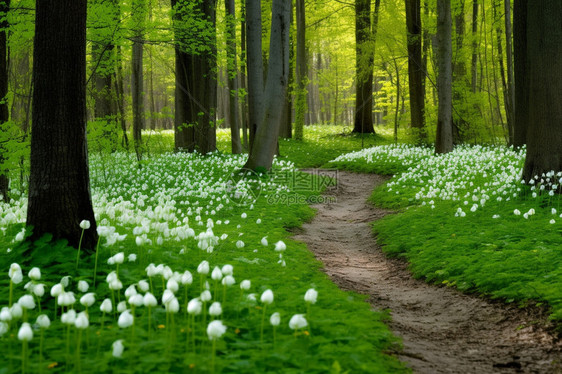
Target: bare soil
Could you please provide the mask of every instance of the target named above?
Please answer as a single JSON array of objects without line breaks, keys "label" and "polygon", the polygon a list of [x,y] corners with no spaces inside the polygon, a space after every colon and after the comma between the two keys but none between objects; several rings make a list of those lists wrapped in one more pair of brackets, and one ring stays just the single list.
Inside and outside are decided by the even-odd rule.
[{"label": "bare soil", "polygon": [[311,222],[303,225],[303,230],[294,237],[306,243],[315,256],[325,264],[324,270],[340,288],[369,295],[368,300],[374,309],[390,309],[392,318],[389,326],[403,341],[403,350],[393,353],[417,373],[562,373],[562,343],[547,320],[545,311],[537,307],[519,308],[473,295],[464,294],[450,287],[431,285],[413,278],[404,261],[397,259],[390,259],[385,256],[372,233],[369,223],[391,213],[372,206],[367,200],[375,186],[384,182],[385,178],[377,175],[361,174],[338,171],[338,186],[327,193],[337,198],[335,203],[314,205],[317,215]]}]

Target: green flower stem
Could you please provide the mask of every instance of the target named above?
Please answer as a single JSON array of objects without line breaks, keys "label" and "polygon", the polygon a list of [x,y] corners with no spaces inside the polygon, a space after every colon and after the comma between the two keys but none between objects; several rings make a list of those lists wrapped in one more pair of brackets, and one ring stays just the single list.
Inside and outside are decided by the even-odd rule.
[{"label": "green flower stem", "polygon": [[27,345],[28,345],[27,341],[24,340],[22,343],[22,368],[21,366],[22,374],[23,374],[26,372],[27,362]]},{"label": "green flower stem", "polygon": [[10,278],[9,287],[9,305],[10,309],[12,307],[13,297],[13,283],[11,279]]},{"label": "green flower stem", "polygon": [[43,350],[44,334],[44,330],[42,327],[40,330],[40,335],[39,354],[39,372],[42,373],[43,371],[43,366],[42,362],[43,360]]},{"label": "green flower stem", "polygon": [[94,268],[93,283],[93,288],[95,289],[96,284],[97,268],[98,261],[99,247],[101,239],[101,236],[98,236],[98,239],[96,247],[95,264]]},{"label": "green flower stem", "polygon": [[77,341],[76,354],[75,361],[75,365],[77,369],[77,372],[80,373],[81,371],[80,357],[81,357],[80,353],[81,349],[81,345],[82,329],[78,329]]},{"label": "green flower stem", "polygon": [[263,340],[264,324],[266,312],[266,305],[268,304],[264,304],[263,309],[261,322],[260,335],[260,342],[264,343],[263,342]]},{"label": "green flower stem", "polygon": [[79,260],[80,256],[81,244],[83,239],[84,231],[86,230],[82,229],[81,235],[79,243],[79,247],[77,252],[76,265],[76,270],[78,270]]},{"label": "green flower stem", "polygon": [[147,332],[148,338],[150,341],[151,329],[151,307],[148,307],[148,323]]}]

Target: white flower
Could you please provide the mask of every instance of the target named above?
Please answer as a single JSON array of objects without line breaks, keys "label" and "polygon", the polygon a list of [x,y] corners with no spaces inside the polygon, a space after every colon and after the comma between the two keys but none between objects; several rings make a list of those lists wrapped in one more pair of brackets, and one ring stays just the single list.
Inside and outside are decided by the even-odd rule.
[{"label": "white flower", "polygon": [[553,219],[552,219],[548,222],[551,224],[555,224],[557,222]]},{"label": "white flower", "polygon": [[281,252],[286,250],[286,246],[284,242],[282,241],[278,241],[275,245],[275,251]]},{"label": "white flower", "polygon": [[138,285],[139,289],[143,292],[147,292],[150,288],[149,284],[148,282],[144,280],[140,280],[138,283]]},{"label": "white flower", "polygon": [[184,285],[188,285],[192,284],[193,280],[192,274],[187,270],[182,274],[180,282]]},{"label": "white flower", "polygon": [[280,323],[280,315],[277,311],[270,316],[270,322],[272,326],[278,326]]},{"label": "white flower", "polygon": [[90,222],[89,220],[82,220],[79,225],[83,230],[86,230],[90,228],[91,227]]},{"label": "white flower", "polygon": [[106,298],[102,303],[100,306],[100,311],[102,311],[104,313],[110,313],[112,310],[112,303],[110,299]]},{"label": "white flower", "polygon": [[88,291],[89,287],[88,281],[80,280],[77,287],[79,291],[84,293]]},{"label": "white flower", "polygon": [[290,320],[289,325],[289,327],[293,330],[295,330],[303,328],[307,326],[308,324],[303,314],[295,314],[295,316],[294,314]]},{"label": "white flower", "polygon": [[262,221],[260,221],[262,220],[258,218],[256,221],[256,224],[261,224]]},{"label": "white flower", "polygon": [[78,314],[75,321],[75,327],[78,329],[84,329],[88,328],[89,324],[89,320],[87,315],[86,312],[82,312]]},{"label": "white flower", "polygon": [[193,314],[198,315],[201,313],[202,309],[202,305],[201,301],[197,298],[190,300],[187,307],[187,311],[189,314]]},{"label": "white flower", "polygon": [[164,304],[164,305],[170,302],[175,296],[173,292],[171,290],[167,289],[165,289],[162,298],[162,304]]},{"label": "white flower", "polygon": [[22,317],[23,313],[23,310],[20,304],[16,303],[12,305],[12,306],[10,309],[10,314],[11,312],[12,319],[16,320]]},{"label": "white flower", "polygon": [[37,267],[33,267],[29,272],[28,276],[29,276],[30,279],[35,280],[40,280],[41,276],[41,272],[39,268]]},{"label": "white flower", "polygon": [[61,321],[63,324],[72,325],[75,323],[76,317],[76,311],[72,309],[67,312],[62,314],[61,319]]},{"label": "white flower", "polygon": [[260,298],[260,301],[265,304],[270,304],[272,303],[274,299],[274,295],[272,291],[273,290],[268,289],[267,290],[263,292]]},{"label": "white flower", "polygon": [[208,274],[210,269],[209,264],[206,260],[205,260],[198,265],[197,272],[200,274]]},{"label": "white flower", "polygon": [[222,314],[222,308],[220,303],[218,302],[213,302],[209,308],[209,314],[212,316],[217,316],[221,314]]},{"label": "white flower", "polygon": [[148,277],[152,277],[158,274],[158,272],[156,266],[152,263],[148,265],[145,270],[147,274]]},{"label": "white flower", "polygon": [[246,213],[242,213],[241,216],[242,219],[246,219],[247,218],[247,214]]},{"label": "white flower", "polygon": [[41,328],[49,328],[51,323],[51,322],[48,316],[44,314],[42,314],[38,316],[36,320],[36,324]]},{"label": "white flower", "polygon": [[247,295],[247,300],[252,302],[256,302],[257,300],[256,295],[255,293],[251,293]]},{"label": "white flower", "polygon": [[62,284],[59,283],[57,284],[56,284],[51,288],[50,293],[52,297],[58,297],[63,291],[64,293],[64,286],[63,288]]},{"label": "white flower", "polygon": [[222,276],[222,273],[219,267],[215,267],[212,272],[211,274],[211,278],[215,281],[217,281],[221,280]]},{"label": "white flower", "polygon": [[116,264],[122,264],[124,261],[124,254],[123,252],[119,252],[113,256],[114,262]]},{"label": "white flower", "polygon": [[178,313],[179,309],[179,302],[177,298],[175,297],[167,303],[165,305],[166,311],[172,313]]},{"label": "white flower", "polygon": [[60,283],[64,287],[68,287],[69,283],[70,283],[70,279],[71,277],[67,275],[67,276],[62,277]]},{"label": "white flower", "polygon": [[131,254],[129,254],[128,257],[128,261],[131,262],[135,262],[137,258],[137,255],[133,253]]},{"label": "white flower", "polygon": [[243,290],[249,290],[251,286],[251,281],[249,280],[243,280],[240,284],[240,288]]},{"label": "white flower", "polygon": [[32,293],[36,295],[36,296],[40,298],[43,297],[43,296],[45,292],[45,285],[43,284],[35,284],[32,289]]},{"label": "white flower", "polygon": [[0,312],[0,321],[6,322],[7,321],[11,321],[12,319],[12,315],[9,307],[3,307]]},{"label": "white flower", "polygon": [[315,304],[317,300],[318,292],[314,289],[310,289],[306,291],[304,298],[305,302],[312,304]]},{"label": "white flower", "polygon": [[117,358],[121,358],[122,355],[124,350],[123,340],[121,339],[120,339],[113,342],[112,347],[112,353],[113,357]]},{"label": "white flower", "polygon": [[166,288],[174,293],[178,291],[179,287],[179,285],[175,279],[171,278],[167,280]]},{"label": "white flower", "polygon": [[518,216],[521,215],[521,212],[517,209],[515,209],[513,213],[515,213],[513,214]]},{"label": "white flower", "polygon": [[239,240],[236,243],[236,247],[238,248],[242,248],[246,245],[245,244],[243,241]]},{"label": "white flower", "polygon": [[4,322],[0,322],[0,337],[1,337],[9,330],[9,326],[8,324]]},{"label": "white flower", "polygon": [[157,305],[157,300],[155,296],[152,293],[148,292],[144,295],[143,299],[143,303],[145,307],[153,307]]},{"label": "white flower", "polygon": [[268,236],[264,237],[261,239],[261,243],[262,245],[267,247],[268,246],[268,242],[267,237]]},{"label": "white flower", "polygon": [[30,341],[33,337],[33,332],[29,323],[25,322],[24,322],[20,328],[18,332],[18,339],[21,341]]},{"label": "white flower", "polygon": [[118,319],[118,326],[121,328],[126,328],[132,326],[134,322],[134,318],[129,311],[130,310],[124,310],[120,315]]},{"label": "white flower", "polygon": [[127,306],[125,301],[122,301],[118,303],[117,307],[117,311],[120,313],[124,312],[127,308]]},{"label": "white flower", "polygon": [[222,274],[226,276],[229,275],[233,275],[233,266],[229,264],[225,264],[221,269]]},{"label": "white flower", "polygon": [[10,267],[9,272],[9,276],[11,280],[11,282],[15,284],[19,284],[23,280],[23,276],[21,268],[17,263],[13,263]]},{"label": "white flower", "polygon": [[223,278],[221,283],[225,286],[229,287],[235,284],[235,279],[232,275],[228,275]]},{"label": "white flower", "polygon": [[18,304],[23,308],[30,310],[34,309],[36,305],[32,295],[27,294],[22,296],[21,296],[18,301]]},{"label": "white flower", "polygon": [[93,293],[87,293],[80,298],[80,303],[87,308],[94,304],[95,300],[95,294]]},{"label": "white flower", "polygon": [[217,320],[210,322],[207,328],[207,333],[210,340],[216,340],[220,338],[226,331],[227,327],[223,325],[222,321],[218,320]]},{"label": "white flower", "polygon": [[144,300],[143,296],[139,294],[134,294],[136,295],[132,295],[128,300],[128,303],[133,306],[138,307],[144,305]]},{"label": "white flower", "polygon": [[73,292],[69,291],[67,292],[62,292],[57,298],[58,304],[62,306],[68,306],[74,304],[76,301],[75,297]]},{"label": "white flower", "polygon": [[212,296],[209,290],[205,290],[201,293],[200,298],[200,300],[204,302],[207,302],[211,300],[212,298]]}]

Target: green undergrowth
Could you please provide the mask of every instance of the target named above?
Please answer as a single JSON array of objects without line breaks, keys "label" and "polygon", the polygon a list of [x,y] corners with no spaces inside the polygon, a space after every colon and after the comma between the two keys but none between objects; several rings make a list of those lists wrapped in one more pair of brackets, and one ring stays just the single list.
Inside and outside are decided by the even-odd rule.
[{"label": "green undergrowth", "polygon": [[[207,157],[192,155],[162,155],[146,162],[140,169],[126,157],[118,154],[92,160],[92,184],[98,222],[128,236],[112,246],[100,245],[95,288],[92,283],[96,256],[81,256],[79,269],[75,270],[76,251],[62,243],[52,243],[45,239],[32,246],[14,243],[13,238],[21,230],[22,224],[12,224],[5,235],[0,235],[0,245],[11,250],[0,256],[0,267],[4,276],[0,277],[0,307],[8,305],[9,281],[7,271],[13,261],[21,264],[25,280],[14,288],[14,300],[25,294],[23,285],[28,282],[27,274],[32,266],[40,266],[47,293],[41,299],[41,313],[47,314],[53,322],[40,341],[40,329],[34,330],[35,337],[29,343],[27,372],[75,372],[146,373],[150,372],[295,373],[391,373],[408,371],[397,359],[384,352],[398,350],[401,344],[384,323],[389,318],[386,312],[372,311],[364,296],[339,290],[321,270],[321,265],[303,243],[293,241],[289,230],[312,218],[315,212],[306,204],[307,198],[320,194],[319,190],[311,187],[299,189],[283,173],[295,173],[282,164],[276,175],[253,177],[264,185],[288,182],[291,193],[300,197],[289,203],[282,185],[275,190],[262,190],[257,200],[250,202],[231,201],[216,190],[228,176],[221,173],[226,166],[239,167],[241,159],[219,154]],[[165,283],[159,275],[152,278],[151,291],[159,301],[150,318],[146,307],[137,307],[133,313],[135,317],[134,330],[117,326],[119,313],[101,314],[99,305],[104,298],[113,298],[105,277],[117,267],[108,263],[108,257],[124,251],[125,262],[116,268],[123,287],[114,301],[125,300],[124,292],[127,287],[148,278],[145,269],[150,263],[163,264],[180,273],[189,270],[193,276],[193,285],[181,286],[176,293],[180,306],[180,311],[171,318],[160,303]],[[48,290],[66,275],[71,277],[67,290],[73,290],[78,301],[83,293],[77,290],[78,280],[87,280],[97,302],[88,310],[90,325],[81,335],[81,350],[77,352],[78,330],[64,326],[60,320],[60,306],[55,316],[55,303]],[[205,331],[206,326],[199,315],[192,326],[185,312],[185,302],[199,295],[206,281],[210,282],[210,291],[222,304],[223,312],[220,318],[228,329],[217,343],[215,369],[212,365],[212,346]],[[22,343],[16,337],[21,320],[10,322],[10,330],[0,338],[0,349],[3,353],[0,373],[21,372]],[[209,227],[210,218],[214,235],[221,237],[211,254],[199,249],[197,240],[193,236],[176,240],[173,230],[161,245],[157,244],[162,224],[167,221],[170,229],[188,224],[198,235]],[[208,276],[201,278],[196,269],[202,260],[209,261],[211,269],[228,264],[233,266],[236,283],[223,294],[223,288]],[[295,314],[305,314],[310,326],[296,331],[289,329],[289,319]],[[123,338],[125,350],[121,359],[112,356],[112,343]],[[303,298],[310,287],[318,291],[318,301],[308,307]],[[274,302],[265,308],[259,297],[268,288],[275,294]],[[268,320],[272,312],[280,312],[282,323],[274,330]],[[36,308],[23,317],[33,324],[40,311]],[[251,290],[242,292],[238,284],[245,279],[251,280]],[[283,240],[288,248],[281,253],[274,250],[274,243]],[[145,225],[150,229],[143,234],[132,232]],[[74,307],[78,313],[85,308],[77,301]],[[254,293],[257,301],[247,299],[248,293]],[[259,331],[264,316],[263,340]],[[137,256],[131,263],[127,259],[131,253]],[[269,242],[266,247],[261,242],[265,236]],[[310,179],[310,186],[319,185]],[[188,338],[192,333],[195,345]],[[42,344],[43,358],[39,353]]]},{"label": "green undergrowth", "polygon": [[[515,302],[525,306],[529,300],[548,306],[552,320],[562,321],[562,217],[560,213],[561,197],[549,191],[557,189],[560,175],[538,176],[532,184],[521,184],[520,177],[525,150],[517,151],[504,147],[459,147],[453,152],[445,156],[423,155],[423,148],[407,146],[399,157],[394,149],[382,147],[341,156],[331,163],[345,169],[396,174],[393,178],[373,191],[370,200],[375,205],[398,212],[373,223],[373,229],[383,247],[384,253],[407,259],[414,275],[432,282],[456,287],[464,291],[481,293],[510,303]],[[402,165],[396,165],[397,156],[401,159]]]}]

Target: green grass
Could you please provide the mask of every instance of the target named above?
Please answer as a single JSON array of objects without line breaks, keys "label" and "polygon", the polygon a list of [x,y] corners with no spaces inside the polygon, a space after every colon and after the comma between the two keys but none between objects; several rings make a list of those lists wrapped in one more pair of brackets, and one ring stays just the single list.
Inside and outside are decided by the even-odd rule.
[{"label": "green grass", "polygon": [[[390,181],[374,190],[370,200],[378,206],[398,210],[397,214],[390,215],[372,225],[386,254],[405,258],[410,264],[410,269],[416,277],[422,277],[431,282],[446,284],[470,292],[474,291],[510,302],[518,302],[524,306],[529,300],[549,306],[552,320],[562,320],[562,221],[559,215],[561,199],[559,195],[549,195],[548,191],[555,189],[559,177],[539,178],[534,186],[522,185],[519,180],[525,151],[517,152],[504,147],[461,147],[446,156],[423,155],[423,149],[412,147],[403,150],[398,156],[395,148],[378,147],[378,149],[343,156],[330,164],[343,168],[391,174],[397,174]],[[546,189],[540,192],[541,185]]]},{"label": "green grass", "polygon": [[[73,326],[69,335],[60,320],[60,310],[54,316],[54,300],[49,294],[49,289],[65,275],[72,276],[68,288],[81,297],[75,286],[78,280],[87,280],[96,296],[96,304],[89,308],[90,326],[83,334],[79,360],[81,372],[211,372],[211,345],[205,334],[202,317],[197,317],[194,332],[197,346],[187,345],[188,320],[184,311],[184,285],[176,294],[181,305],[180,312],[171,319],[160,304],[164,283],[158,276],[153,279],[153,292],[159,301],[159,307],[152,310],[150,330],[146,307],[135,308],[135,329],[117,327],[117,314],[103,317],[98,307],[104,298],[111,298],[111,293],[105,280],[108,273],[116,269],[115,265],[107,265],[107,259],[118,252],[137,255],[137,260],[119,265],[119,278],[124,286],[115,300],[124,300],[124,289],[142,279],[148,280],[145,269],[149,263],[169,265],[176,272],[192,271],[194,282],[187,289],[189,299],[198,296],[202,287],[197,267],[202,260],[209,260],[211,267],[231,264],[234,268],[235,285],[228,289],[221,319],[227,327],[226,334],[218,341],[216,372],[232,373],[249,372],[310,373],[371,372],[407,372],[402,363],[384,351],[399,349],[399,342],[384,323],[388,313],[372,311],[364,296],[339,290],[320,270],[321,266],[304,244],[293,241],[289,230],[312,218],[314,213],[306,204],[281,204],[276,196],[284,193],[281,183],[287,182],[286,173],[294,173],[292,166],[285,161],[278,162],[275,173],[261,179],[262,186],[271,183],[252,206],[233,204],[218,188],[229,175],[224,172],[241,166],[243,158],[218,154],[208,157],[154,153],[139,170],[131,154],[96,155],[91,158],[93,197],[99,224],[114,228],[119,234],[128,234],[124,240],[108,247],[101,241],[96,288],[92,286],[95,257],[82,256],[78,272],[74,270],[76,251],[64,245],[43,240],[31,247],[11,242],[23,224],[10,224],[5,236],[0,236],[0,246],[12,249],[0,257],[0,267],[7,275],[0,277],[0,306],[7,306],[9,285],[7,270],[12,262],[21,263],[25,280],[15,287],[14,300],[26,293],[22,286],[28,281],[26,276],[32,265],[40,267],[43,275],[41,281],[47,285],[41,304],[42,312],[49,315],[53,323],[45,332],[42,361],[39,357],[39,329],[31,342],[27,372],[47,371],[47,365],[54,367],[47,372],[79,371],[76,358],[77,334]],[[0,349],[3,353],[0,372],[19,372],[21,365],[21,343],[17,338],[17,331],[23,319],[34,322],[39,312],[36,308],[17,321],[11,321],[9,331],[0,338]],[[188,225],[198,233],[205,231],[209,219],[213,219],[215,236],[228,235],[219,241],[212,253],[200,250],[194,237],[175,241],[174,228]],[[319,292],[318,302],[312,306],[307,317],[311,327],[296,333],[289,329],[288,322],[293,313],[308,313],[303,294],[311,287]],[[259,340],[263,306],[259,300],[261,292],[272,288],[276,300],[267,307],[263,342]],[[251,292],[257,295],[257,303],[242,298],[238,284],[244,279],[252,280]],[[118,339],[124,339],[125,351],[121,359],[111,356],[111,345]],[[23,216],[21,198],[9,207],[4,205],[2,219],[11,211],[17,217]],[[279,264],[279,253],[273,250],[273,244],[282,239],[288,246],[283,255],[286,266]],[[274,341],[269,317],[272,312],[281,313],[281,325],[277,328]],[[156,244],[166,222],[169,226],[171,236],[161,245]],[[294,188],[294,192],[306,197],[321,191]],[[136,236],[151,240],[152,244],[136,245]],[[270,244],[266,248],[259,242],[266,235]],[[134,230],[145,226],[148,232],[133,234]],[[215,282],[206,277],[214,294]],[[239,239],[246,243],[241,249],[235,244]],[[73,307],[78,311],[85,309],[77,302]],[[220,286],[216,297],[223,299]],[[68,337],[69,354],[65,351]],[[201,215],[201,227],[196,215]]]}]

